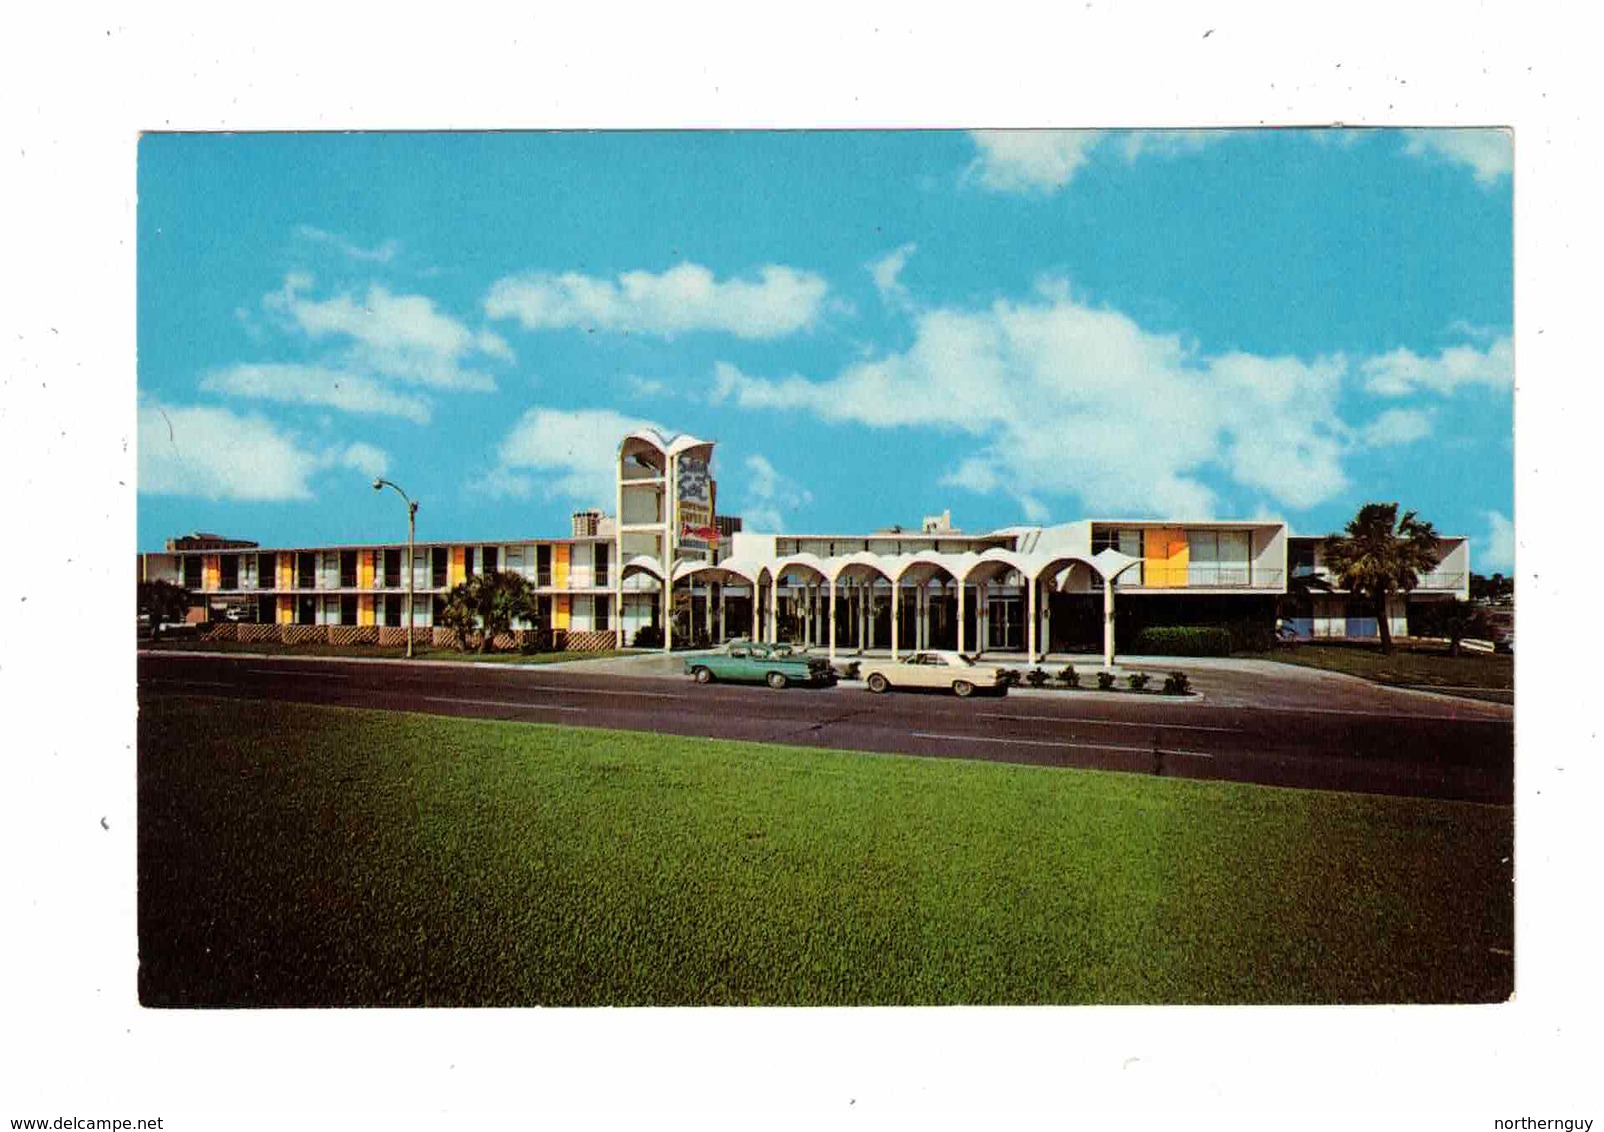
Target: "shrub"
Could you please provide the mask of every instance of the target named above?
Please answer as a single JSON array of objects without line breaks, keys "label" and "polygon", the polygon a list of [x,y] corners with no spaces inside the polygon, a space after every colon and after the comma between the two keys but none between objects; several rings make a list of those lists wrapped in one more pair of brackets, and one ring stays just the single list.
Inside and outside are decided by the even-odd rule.
[{"label": "shrub", "polygon": [[1080,676],[1072,665],[1067,665],[1059,674],[1060,681],[1070,688],[1078,688],[1080,685]]},{"label": "shrub", "polygon": [[1107,691],[1113,688],[1115,681],[1115,677],[1113,673],[1104,671],[1097,674],[1097,680],[1098,690]]},{"label": "shrub", "polygon": [[1145,689],[1150,680],[1150,676],[1145,673],[1133,673],[1126,678],[1129,686],[1132,691],[1141,691]]},{"label": "shrub", "polygon": [[641,626],[636,632],[633,641],[634,648],[660,648],[664,640],[663,632],[660,627],[653,625]]},{"label": "shrub", "polygon": [[1015,669],[1000,669],[1002,685],[1009,687],[1016,687],[1021,684],[1022,675],[1019,670]]},{"label": "shrub", "polygon": [[1047,673],[1039,667],[1031,670],[1025,674],[1024,679],[1032,688],[1039,688],[1046,684],[1049,678]]},{"label": "shrub", "polygon": [[1274,648],[1278,640],[1274,624],[1261,619],[1228,622],[1224,627],[1229,634],[1231,652],[1267,652]]},{"label": "shrub", "polygon": [[1190,688],[1189,678],[1184,672],[1172,671],[1167,675],[1163,688],[1164,694],[1173,695],[1183,695],[1188,693]]},{"label": "shrub", "polygon": [[1216,626],[1147,627],[1138,633],[1132,651],[1147,655],[1196,656],[1228,656],[1233,645],[1229,630]]}]

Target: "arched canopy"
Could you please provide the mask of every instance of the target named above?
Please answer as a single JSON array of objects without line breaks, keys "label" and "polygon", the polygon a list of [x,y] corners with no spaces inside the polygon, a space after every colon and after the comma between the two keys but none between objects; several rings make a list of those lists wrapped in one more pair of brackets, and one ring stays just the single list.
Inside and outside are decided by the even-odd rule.
[{"label": "arched canopy", "polygon": [[627,433],[621,448],[627,451],[631,446],[631,442],[637,442],[636,447],[645,446],[652,448],[666,457],[671,457],[692,449],[712,446],[712,442],[702,440],[689,434],[670,434],[666,435],[653,428],[646,427]]},{"label": "arched canopy", "polygon": [[665,580],[666,574],[660,562],[654,557],[647,555],[638,555],[625,562],[620,570],[620,580],[626,580],[632,575],[642,573],[649,574],[660,581]]},{"label": "arched canopy", "polygon": [[748,561],[729,559],[717,564],[688,560],[677,563],[673,571],[675,582],[688,578],[698,578],[727,584],[733,578],[749,585],[758,584],[761,567]]},{"label": "arched canopy", "polygon": [[819,580],[830,580],[833,575],[830,568],[831,562],[811,554],[799,553],[779,560],[773,567],[773,575],[778,578],[783,577],[793,570],[804,570],[817,576]]}]

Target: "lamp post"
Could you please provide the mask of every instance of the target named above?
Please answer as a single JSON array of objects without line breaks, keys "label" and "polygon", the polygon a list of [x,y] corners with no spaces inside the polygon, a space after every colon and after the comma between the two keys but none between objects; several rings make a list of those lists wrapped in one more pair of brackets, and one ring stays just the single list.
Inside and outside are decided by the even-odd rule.
[{"label": "lamp post", "polygon": [[414,616],[415,611],[414,592],[414,582],[415,564],[414,557],[415,517],[419,504],[412,500],[398,484],[383,478],[376,478],[372,485],[375,491],[379,491],[388,486],[397,492],[407,504],[408,512],[408,550],[406,566],[407,594],[407,624],[406,657],[410,660],[413,656]]}]

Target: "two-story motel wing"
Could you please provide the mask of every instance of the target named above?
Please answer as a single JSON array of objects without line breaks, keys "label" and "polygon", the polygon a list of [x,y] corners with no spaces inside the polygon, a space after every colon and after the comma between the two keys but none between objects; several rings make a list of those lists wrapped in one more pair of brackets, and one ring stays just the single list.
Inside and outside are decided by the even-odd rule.
[{"label": "two-story motel wing", "polygon": [[[1374,637],[1379,632],[1369,603],[1335,588],[1321,558],[1321,537],[1289,535],[1284,521],[1084,520],[971,534],[952,529],[945,516],[927,520],[920,531],[795,535],[748,532],[717,516],[712,441],[642,429],[625,436],[618,449],[614,516],[577,511],[570,538],[417,543],[413,554],[414,624],[428,634],[450,588],[478,571],[508,570],[524,575],[536,588],[539,626],[564,630],[570,648],[626,647],[645,626],[663,630],[663,648],[744,637],[802,643],[835,652],[936,648],[1021,653],[1034,662],[1048,652],[1102,651],[1116,628],[1122,636],[1146,625],[1282,623],[1302,637]],[[202,619],[229,615],[257,624],[379,630],[348,636],[392,641],[406,626],[405,543],[267,548],[174,540],[166,553],[141,556],[141,577],[173,580],[202,598]],[[1388,614],[1394,634],[1407,634],[1409,610],[1423,602],[1469,596],[1469,540],[1441,538],[1439,563],[1410,595],[1393,598]]]}]

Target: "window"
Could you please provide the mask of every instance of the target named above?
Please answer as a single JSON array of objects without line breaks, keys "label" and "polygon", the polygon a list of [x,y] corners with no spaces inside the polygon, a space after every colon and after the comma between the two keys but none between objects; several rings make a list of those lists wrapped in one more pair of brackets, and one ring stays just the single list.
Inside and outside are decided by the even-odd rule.
[{"label": "window", "polygon": [[388,549],[383,552],[383,584],[385,588],[397,588],[403,585],[401,574],[401,562],[402,552],[398,549]]},{"label": "window", "polygon": [[443,588],[447,586],[448,580],[449,553],[447,548],[437,547],[432,549],[432,570],[431,587],[436,588]]},{"label": "window", "polygon": [[594,548],[595,574],[595,585],[599,587],[609,586],[610,544],[604,542],[595,544]]},{"label": "window", "polygon": [[339,624],[343,626],[352,626],[357,624],[357,608],[358,604],[356,595],[342,595],[339,600]]},{"label": "window", "polygon": [[1188,552],[1187,585],[1192,586],[1246,586],[1249,581],[1249,534],[1245,531],[1211,530],[1193,530],[1188,532]]},{"label": "window", "polygon": [[220,563],[220,575],[219,588],[225,590],[237,590],[239,586],[239,574],[240,560],[238,555],[229,554],[221,556]]},{"label": "window", "polygon": [[312,625],[317,623],[317,599],[310,595],[302,595],[297,598],[296,615],[296,624],[303,625]]},{"label": "window", "polygon": [[552,553],[550,545],[539,545],[537,549],[537,561],[536,582],[537,586],[548,587],[552,585],[551,566]]},{"label": "window", "polygon": [[202,588],[202,559],[198,556],[191,555],[183,558],[183,584],[186,589],[192,590],[198,590]]},{"label": "window", "polygon": [[388,627],[400,627],[402,623],[403,608],[405,599],[391,596],[390,597],[378,599],[384,602],[384,624]]},{"label": "window", "polygon": [[593,626],[595,630],[602,631],[610,629],[609,607],[610,603],[610,595],[603,594],[595,596],[594,603],[594,617]]},{"label": "window", "polygon": [[[357,584],[357,552],[353,550],[339,552],[339,584],[341,588],[355,588]],[[342,620],[342,624],[347,623]]]},{"label": "window", "polygon": [[276,555],[270,553],[257,555],[257,589],[272,589],[275,585]]},{"label": "window", "polygon": [[483,571],[487,574],[498,572],[499,555],[497,547],[491,546],[482,548],[482,555]]},{"label": "window", "polygon": [[465,577],[473,577],[476,572],[477,560],[479,552],[479,548],[469,547],[464,549],[464,555]]},{"label": "window", "polygon": [[316,554],[309,552],[301,552],[296,555],[296,588],[309,589],[316,587]]}]

